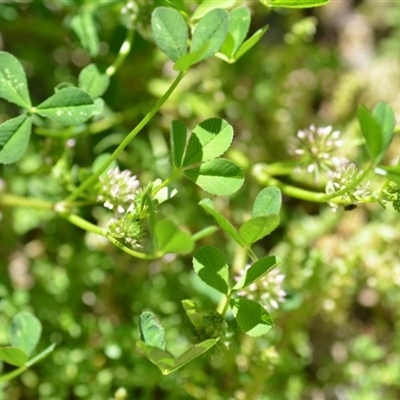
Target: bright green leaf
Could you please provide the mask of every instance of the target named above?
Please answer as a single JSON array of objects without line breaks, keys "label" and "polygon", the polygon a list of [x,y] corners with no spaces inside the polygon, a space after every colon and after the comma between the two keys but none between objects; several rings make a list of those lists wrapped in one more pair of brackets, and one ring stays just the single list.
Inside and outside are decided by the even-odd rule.
[{"label": "bright green leaf", "polygon": [[172,61],[176,61],[187,53],[188,37],[188,27],[182,15],[175,9],[167,7],[158,7],[152,12],[151,22],[153,37],[157,45]]},{"label": "bright green leaf", "polygon": [[93,14],[94,10],[87,9],[86,7],[82,7],[78,14],[74,15],[74,16],[71,20],[70,25],[73,30],[78,37],[81,44],[83,48],[87,50],[92,57],[98,56],[99,52],[100,44],[95,23]]},{"label": "bright green leaf", "polygon": [[255,32],[252,36],[241,45],[238,50],[234,56],[234,61],[238,60],[240,58],[251,49],[254,45],[258,43],[268,28],[268,26],[263,26],[265,27],[261,28]]},{"label": "bright green leaf", "polygon": [[10,341],[12,346],[20,349],[29,356],[33,351],[37,345],[41,335],[42,327],[40,321],[32,313],[28,312],[20,312],[14,316],[11,324],[10,333]]},{"label": "bright green leaf", "polygon": [[213,203],[211,199],[206,198],[200,201],[199,204],[204,209],[210,214],[212,215],[220,227],[232,238],[240,245],[243,246],[244,244],[237,231],[228,220],[215,209]]},{"label": "bright green leaf", "polygon": [[164,375],[168,375],[174,369],[175,365],[175,360],[173,356],[168,352],[157,347],[152,346],[142,341],[137,341],[136,344],[139,348],[149,360],[159,368]]},{"label": "bright green leaf", "polygon": [[78,80],[79,84],[79,88],[87,92],[92,98],[96,98],[102,96],[108,88],[110,81],[110,77],[106,74],[101,72],[95,64],[89,64],[80,72]]},{"label": "bright green leaf", "polygon": [[36,108],[37,114],[51,119],[65,125],[78,125],[86,121],[91,117],[94,110],[94,104],[92,98],[84,91],[74,87],[70,87],[59,91],[47,99],[38,106]]},{"label": "bright green leaf", "polygon": [[236,299],[231,299],[230,304],[233,314],[236,319],[238,324],[243,331],[250,336],[256,337],[264,335],[270,330],[273,325],[272,319],[267,311],[258,303],[244,298],[234,298]]},{"label": "bright green leaf", "polygon": [[143,312],[140,316],[140,321],[139,326],[141,339],[147,344],[158,348],[165,351],[165,333],[164,329],[161,324],[156,315],[151,312]]},{"label": "bright green leaf", "polygon": [[218,248],[210,246],[205,246],[198,249],[195,253],[193,259],[193,268],[201,280],[218,291],[224,294],[228,294],[228,286],[229,268],[225,256]]},{"label": "bright green leaf", "polygon": [[378,122],[367,108],[361,105],[358,110],[357,114],[362,134],[365,140],[366,145],[372,161],[375,163],[379,162],[384,152],[384,139],[382,131],[380,126]]},{"label": "bright green leaf", "polygon": [[201,4],[197,7],[191,18],[192,22],[201,18],[210,11],[217,8],[222,9],[230,8],[234,6],[236,1],[237,0],[203,0]]},{"label": "bright green leaf", "polygon": [[246,7],[239,7],[232,10],[230,14],[228,29],[228,33],[226,38],[220,50],[220,52],[226,55],[228,59],[232,59],[232,58],[242,44],[248,32],[250,25],[251,17],[250,10]]},{"label": "bright green leaf", "polygon": [[267,6],[278,7],[299,8],[305,8],[322,6],[328,4],[330,0],[266,0]]},{"label": "bright green leaf", "polygon": [[211,118],[202,122],[195,127],[189,140],[184,161],[182,166],[188,166],[192,164],[206,161],[217,157],[223,154],[229,147],[233,139],[233,130],[232,126],[222,119],[218,118]]},{"label": "bright green leaf", "polygon": [[275,214],[271,214],[271,215],[252,218],[244,223],[240,228],[239,234],[245,245],[250,245],[271,233],[279,224],[279,215]]},{"label": "bright green leaf", "polygon": [[255,200],[252,211],[252,216],[253,218],[261,216],[267,216],[273,214],[279,214],[281,207],[282,200],[282,196],[279,188],[275,187],[267,187],[259,192]]},{"label": "bright green leaf", "polygon": [[14,347],[2,347],[4,348],[0,348],[0,360],[14,366],[20,367],[24,365],[26,362],[28,358],[27,354],[22,350],[18,348]]},{"label": "bright green leaf", "polygon": [[[219,338],[211,338],[213,339],[208,339],[204,341],[193,346],[177,359],[176,361],[174,370],[175,370],[181,367],[196,358],[205,353],[219,341]],[[172,372],[174,371],[169,371]]]},{"label": "bright green leaf", "polygon": [[27,109],[31,107],[31,102],[29,94],[25,72],[19,60],[9,53],[0,51],[0,97],[19,106]]},{"label": "bright green leaf", "polygon": [[[196,52],[205,48],[203,52],[196,62],[203,60],[215,54],[221,47],[225,39],[228,29],[228,25],[229,15],[227,11],[218,8],[210,11],[205,15],[201,19],[197,25],[193,34],[190,52]],[[207,45],[207,47],[203,46]]]},{"label": "bright green leaf", "polygon": [[185,151],[186,146],[187,132],[185,124],[182,122],[177,120],[173,120],[171,128],[171,155],[173,163],[178,169],[182,164],[183,158]]},{"label": "bright green leaf", "polygon": [[180,230],[176,225],[166,219],[157,223],[154,233],[155,237],[158,247],[158,249],[164,253],[187,253],[192,251],[194,244],[190,236],[186,233]]},{"label": "bright green leaf", "polygon": [[25,114],[19,116],[6,121],[0,125],[0,163],[7,164],[13,163],[20,159],[26,150],[28,145],[31,132],[31,119]]},{"label": "bright green leaf", "polygon": [[204,190],[212,194],[222,196],[227,196],[236,192],[242,185],[244,181],[243,172],[234,162],[224,159],[215,159],[202,164],[198,167],[185,171],[184,174]]},{"label": "bright green leaf", "polygon": [[258,260],[247,269],[244,274],[236,284],[234,287],[235,290],[240,290],[251,285],[253,283],[261,279],[274,268],[277,264],[282,261],[276,256],[268,256]]}]

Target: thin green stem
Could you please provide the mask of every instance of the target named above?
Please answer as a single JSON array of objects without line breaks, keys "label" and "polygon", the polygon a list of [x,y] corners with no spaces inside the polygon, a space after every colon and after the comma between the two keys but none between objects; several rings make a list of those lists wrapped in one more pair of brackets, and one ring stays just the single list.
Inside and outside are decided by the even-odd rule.
[{"label": "thin green stem", "polygon": [[162,188],[166,187],[181,174],[181,169],[175,169],[169,177],[164,180],[161,184],[154,188],[151,194],[152,197],[154,198],[154,197]]},{"label": "thin green stem", "polygon": [[131,49],[133,41],[134,35],[134,25],[131,21],[130,25],[128,29],[127,36],[121,47],[119,52],[117,56],[112,65],[107,68],[106,73],[109,77],[110,77],[115,74],[115,73],[123,63],[125,60]]},{"label": "thin green stem", "polygon": [[75,190],[66,198],[66,201],[69,202],[75,199],[85,191],[85,190],[96,182],[98,178],[107,168],[121,153],[125,148],[131,141],[152,118],[158,111],[168,98],[175,89],[184,76],[186,72],[180,72],[170,87],[163,96],[159,99],[155,105],[145,117],[141,121],[125,138],[117,148],[112,154],[101,166],[98,170],[87,179]]},{"label": "thin green stem", "polygon": [[71,212],[67,211],[60,211],[59,214],[61,216],[74,225],[79,227],[86,231],[94,233],[103,236],[107,236],[107,234],[105,230],[91,223],[79,216]]},{"label": "thin green stem", "polygon": [[258,258],[254,252],[251,248],[250,246],[246,251],[249,256],[253,262],[253,263],[259,260],[258,259]]},{"label": "thin green stem", "polygon": [[213,225],[208,227],[207,227],[196,233],[191,236],[191,238],[193,241],[197,241],[214,233],[220,229],[217,226]]},{"label": "thin green stem", "polygon": [[0,382],[5,382],[9,381],[14,378],[18,376],[27,370],[28,369],[25,365],[23,366],[18,368],[6,374],[0,376]]},{"label": "thin green stem", "polygon": [[125,246],[115,238],[108,233],[106,229],[103,229],[91,223],[79,216],[70,212],[66,211],[61,211],[59,214],[71,223],[85,230],[105,237],[117,247],[124,251],[124,252],[133,256],[140,259],[147,260],[151,260],[159,258],[163,255],[156,253],[154,254],[147,254],[136,251]]},{"label": "thin green stem", "polygon": [[222,311],[220,313],[224,318],[226,314],[229,307],[230,300],[234,292],[232,291],[230,291],[228,295],[225,296],[225,300],[224,298],[221,302],[223,304]]},{"label": "thin green stem", "polygon": [[0,192],[0,204],[11,207],[24,207],[36,209],[53,210],[54,204],[51,202],[45,200],[28,198],[26,197],[10,194],[5,194],[7,193],[1,194]]},{"label": "thin green stem", "polygon": [[119,241],[115,238],[109,234],[104,235],[117,247],[126,253],[140,259],[145,260],[153,260],[161,257],[163,255],[157,253],[151,254],[147,254],[139,252],[136,251],[125,246]]},{"label": "thin green stem", "polygon": [[280,188],[283,193],[291,197],[297,198],[303,200],[324,203],[334,199],[343,195],[357,187],[357,186],[367,175],[373,167],[373,164],[370,164],[362,173],[358,178],[353,181],[348,185],[336,192],[332,193],[328,193],[314,192],[304,189],[299,188],[291,185],[286,184],[277,179],[270,176],[269,175],[266,170],[258,170],[255,174],[253,170],[253,174],[260,183],[271,186],[276,186]]}]

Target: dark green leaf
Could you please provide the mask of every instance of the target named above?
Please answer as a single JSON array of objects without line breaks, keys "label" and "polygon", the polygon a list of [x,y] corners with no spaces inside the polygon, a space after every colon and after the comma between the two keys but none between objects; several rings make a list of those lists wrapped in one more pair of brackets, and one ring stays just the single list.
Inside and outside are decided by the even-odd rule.
[{"label": "dark green leaf", "polygon": [[102,96],[108,88],[110,81],[110,77],[106,74],[101,72],[95,64],[89,64],[80,72],[78,80],[79,84],[79,88],[87,92],[92,98],[96,98]]},{"label": "dark green leaf", "polygon": [[13,163],[20,159],[26,150],[28,145],[31,132],[31,119],[25,114],[19,116],[6,121],[0,125],[0,163],[7,164]]},{"label": "dark green leaf", "polygon": [[91,117],[94,110],[94,104],[92,98],[84,91],[74,87],[70,87],[59,91],[47,99],[36,108],[37,114],[51,119],[65,125],[78,125],[86,121]]},{"label": "dark green leaf", "polygon": [[247,334],[254,337],[261,336],[267,333],[273,325],[272,319],[267,311],[258,303],[244,298],[237,298],[230,301],[230,305],[232,309],[232,312],[235,317],[240,328]]},{"label": "dark green leaf", "polygon": [[78,14],[74,15],[74,16],[71,20],[70,25],[73,30],[78,37],[81,44],[83,48],[89,52],[92,57],[98,56],[100,45],[99,40],[93,14],[94,10],[87,9],[86,7],[82,7]]},{"label": "dark green leaf", "polygon": [[239,233],[240,236],[245,245],[250,245],[271,233],[279,224],[279,215],[275,214],[271,214],[271,215],[252,218],[244,223],[240,228]]},{"label": "dark green leaf", "polygon": [[267,273],[271,271],[277,264],[282,261],[276,256],[268,256],[258,260],[253,264],[250,267],[236,284],[234,288],[236,290],[240,290],[251,285],[253,283],[264,277]]},{"label": "dark green leaf", "polygon": [[11,326],[10,331],[10,341],[12,346],[20,349],[29,356],[35,348],[39,340],[41,335],[42,327],[40,322],[32,313],[28,312],[20,312],[14,316]]},{"label": "dark green leaf", "polygon": [[171,131],[171,154],[173,163],[177,168],[181,167],[185,151],[187,135],[186,125],[180,121],[176,120],[172,122]]},{"label": "dark green leaf", "polygon": [[156,315],[151,312],[143,312],[140,316],[140,321],[139,326],[141,339],[147,344],[158,348],[165,351],[165,333],[164,329],[161,324]]},{"label": "dark green leaf", "polygon": [[234,162],[224,159],[216,159],[207,162],[198,167],[185,171],[184,174],[204,190],[212,194],[222,196],[227,196],[236,192],[242,185],[244,181],[243,172]]},{"label": "dark green leaf", "polygon": [[188,37],[188,27],[182,15],[175,9],[167,7],[157,7],[152,14],[151,22],[153,37],[157,45],[172,61],[176,61],[187,53]]},{"label": "dark green leaf", "polygon": [[226,38],[220,50],[220,52],[226,55],[228,59],[232,59],[234,55],[242,44],[248,32],[250,24],[251,18],[250,10],[246,7],[239,7],[232,10],[230,14],[228,29],[228,33]]},{"label": "dark green leaf", "polygon": [[31,102],[27,85],[26,74],[19,60],[9,53],[0,51],[0,97],[8,101],[27,109],[31,107]]},{"label": "dark green leaf", "polygon": [[201,55],[196,61],[197,62],[205,59],[216,53],[222,45],[225,39],[228,29],[228,25],[229,15],[227,11],[220,9],[213,9],[203,16],[197,25],[193,34],[190,52],[196,52],[206,48]]},{"label": "dark green leaf", "polygon": [[211,118],[204,121],[195,127],[189,140],[184,161],[183,166],[188,166],[192,164],[206,161],[217,157],[223,154],[229,147],[233,139],[233,128],[225,120],[218,118]]},{"label": "dark green leaf", "polygon": [[279,188],[275,187],[269,187],[260,191],[255,200],[252,211],[252,216],[253,218],[261,216],[267,216],[273,214],[279,214],[281,207],[282,200],[282,196]]},{"label": "dark green leaf", "polygon": [[154,233],[159,250],[164,253],[187,253],[192,251],[194,244],[190,236],[186,233],[180,230],[176,225],[166,219],[157,223]]},{"label": "dark green leaf", "polygon": [[201,280],[218,291],[224,294],[228,294],[228,280],[229,274],[227,261],[223,253],[217,248],[210,246],[204,246],[197,250],[194,255],[193,262],[193,266],[195,271]]},{"label": "dark green leaf", "polygon": [[0,360],[14,366],[20,367],[24,365],[26,362],[28,358],[27,354],[22,350],[18,348],[14,347],[2,347],[4,348],[0,348]]},{"label": "dark green leaf", "polygon": [[244,244],[236,230],[228,220],[215,209],[211,199],[206,198],[200,201],[199,205],[205,209],[208,213],[212,215],[220,227],[232,238],[240,245],[243,246]]}]

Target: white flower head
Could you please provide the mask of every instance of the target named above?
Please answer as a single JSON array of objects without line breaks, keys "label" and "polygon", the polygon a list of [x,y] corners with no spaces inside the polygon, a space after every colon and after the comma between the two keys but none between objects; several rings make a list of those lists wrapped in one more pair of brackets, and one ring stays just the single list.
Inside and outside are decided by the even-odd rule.
[{"label": "white flower head", "polygon": [[342,164],[347,162],[347,158],[338,156],[337,153],[338,149],[343,146],[343,142],[340,138],[340,131],[334,131],[332,126],[322,127],[317,127],[313,124],[307,129],[297,131],[296,142],[292,147],[291,152],[300,158],[300,165],[309,173],[314,175],[314,179],[318,182],[321,171],[328,172]]},{"label": "white flower head", "polygon": [[[275,268],[259,280],[238,292],[239,295],[258,302],[267,307],[271,307],[275,309],[279,309],[279,304],[285,301],[286,292],[282,289],[282,284],[286,276],[281,272],[279,268]],[[246,270],[250,268],[248,264],[245,269],[241,271],[236,280],[239,280]]]},{"label": "white flower head", "polygon": [[101,188],[97,200],[103,202],[105,207],[111,210],[115,210],[120,214],[124,213],[128,207],[133,201],[138,188],[139,188],[140,184],[136,176],[131,176],[131,172],[127,170],[120,171],[118,167],[110,169],[106,175],[99,178],[101,184]]}]

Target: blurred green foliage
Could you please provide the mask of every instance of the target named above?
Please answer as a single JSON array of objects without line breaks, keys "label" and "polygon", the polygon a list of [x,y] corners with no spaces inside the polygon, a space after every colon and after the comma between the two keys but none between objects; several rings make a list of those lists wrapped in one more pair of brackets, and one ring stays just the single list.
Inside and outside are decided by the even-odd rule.
[{"label": "blurred green foliage", "polygon": [[[276,254],[283,260],[284,288],[288,297],[278,310],[271,310],[276,326],[262,339],[250,338],[236,330],[229,351],[219,350],[192,361],[190,365],[169,376],[164,376],[136,350],[139,314],[149,308],[162,320],[172,355],[181,355],[194,334],[180,301],[189,298],[206,308],[214,309],[220,298],[194,276],[190,257],[169,257],[149,262],[132,258],[99,237],[81,230],[60,219],[52,219],[49,211],[2,207],[0,229],[0,346],[8,343],[7,328],[14,315],[21,310],[33,311],[43,324],[43,335],[38,347],[42,351],[50,341],[56,343],[54,353],[15,380],[1,386],[0,400],[118,399],[116,390],[126,388],[126,399],[293,400],[395,400],[400,398],[400,314],[399,218],[396,212],[372,206],[334,213],[329,208],[284,197],[280,228],[256,246],[258,255]],[[361,103],[371,106],[383,99],[400,115],[400,60],[397,49],[400,32],[400,10],[395,2],[334,2],[320,9],[271,11],[253,3],[252,32],[269,23],[269,29],[262,41],[232,66],[214,58],[193,67],[164,107],[121,156],[119,161],[145,184],[158,177],[166,177],[168,130],[172,119],[181,119],[190,126],[213,116],[224,118],[235,127],[235,142],[228,156],[240,164],[247,174],[244,187],[231,198],[216,198],[215,202],[229,220],[241,224],[260,188],[250,174],[252,163],[290,160],[287,147],[297,130],[313,124],[334,125],[350,138],[354,136],[356,107]],[[99,120],[88,132],[76,133],[74,149],[67,147],[65,138],[34,136],[26,155],[16,164],[0,168],[2,181],[12,193],[51,200],[59,198],[63,177],[49,173],[54,162],[90,167],[95,156],[112,151],[165,90],[171,78],[171,65],[149,40],[149,17],[154,2],[142,0],[133,48],[103,97],[109,108],[110,121]],[[61,81],[76,83],[79,71],[93,60],[99,65],[110,66],[126,36],[126,21],[121,13],[124,2],[96,2],[95,23],[101,40],[90,54],[81,47],[69,24],[84,2],[71,0],[59,2],[48,1],[6,2],[0,3],[0,49],[15,54],[25,67],[34,104],[43,101]],[[176,184],[181,194],[162,206],[162,213],[194,234],[214,222],[197,204],[206,194],[186,180]],[[240,266],[240,256],[221,233],[200,242],[228,248],[229,256]],[[15,105],[0,102],[0,122],[19,114]],[[85,211],[88,220],[106,218],[101,207]],[[399,152],[400,141],[396,137],[387,157],[395,160]],[[2,364],[0,373],[9,372],[9,365]]]}]

